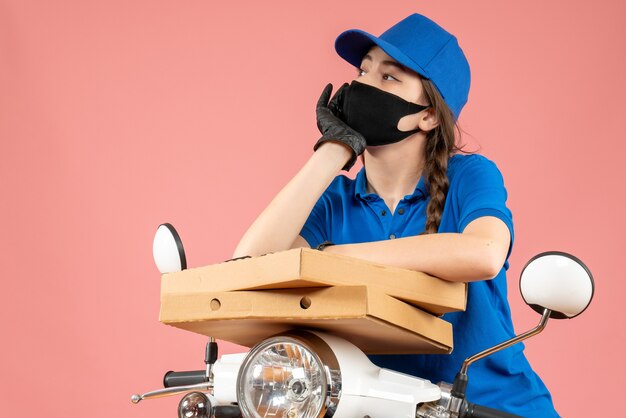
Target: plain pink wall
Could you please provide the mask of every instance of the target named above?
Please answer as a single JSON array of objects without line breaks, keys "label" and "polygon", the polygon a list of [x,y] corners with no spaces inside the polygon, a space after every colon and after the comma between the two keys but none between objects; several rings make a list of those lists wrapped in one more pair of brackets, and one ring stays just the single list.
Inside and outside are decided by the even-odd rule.
[{"label": "plain pink wall", "polygon": [[564,417],[612,416],[625,382],[621,344],[626,336],[621,311],[626,287],[622,271],[624,222],[624,118],[626,90],[626,8],[622,1],[384,1],[241,2],[181,1],[36,1],[0,0],[0,144],[2,295],[0,313],[3,320],[0,354],[0,408],[3,416],[38,417],[175,417],[177,397],[130,405],[130,393],[158,388],[164,371],[201,368],[205,338],[159,324],[159,276],[151,259],[151,240],[158,223],[174,222],[184,240],[191,267],[229,259],[237,241],[255,217],[310,156],[317,136],[313,107],[325,83],[348,81],[355,72],[334,53],[333,40],[344,29],[359,27],[377,34],[413,11],[428,15],[457,35],[473,68],[471,98],[461,117],[467,141],[496,162],[504,174],[517,229],[509,276],[514,320],[519,331],[533,327],[539,318],[522,304],[517,287],[518,274],[528,258],[544,250],[568,250],[585,261],[596,276],[596,298],[587,313],[573,321],[552,321],[544,333],[527,343],[527,355],[553,393],[556,406]]}]

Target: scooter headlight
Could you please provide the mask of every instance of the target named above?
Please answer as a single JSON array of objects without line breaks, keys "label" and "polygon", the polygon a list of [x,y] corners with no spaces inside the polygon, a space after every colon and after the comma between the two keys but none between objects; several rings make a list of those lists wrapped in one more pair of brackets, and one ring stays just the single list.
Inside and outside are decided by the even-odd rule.
[{"label": "scooter headlight", "polygon": [[238,377],[238,402],[245,416],[263,418],[267,417],[278,418],[311,418],[331,416],[339,400],[341,383],[339,370],[336,358],[326,343],[314,334],[302,332],[267,339],[253,348],[242,364]]}]

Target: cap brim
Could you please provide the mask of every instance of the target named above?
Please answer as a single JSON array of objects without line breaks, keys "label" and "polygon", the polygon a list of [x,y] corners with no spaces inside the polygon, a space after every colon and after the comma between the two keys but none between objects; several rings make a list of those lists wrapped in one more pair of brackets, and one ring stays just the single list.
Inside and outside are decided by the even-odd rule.
[{"label": "cap brim", "polygon": [[430,78],[426,71],[419,66],[415,62],[393,45],[379,38],[361,30],[355,29],[343,31],[336,39],[335,44],[336,52],[344,59],[355,67],[360,67],[363,58],[372,46],[378,46],[389,56],[404,66],[416,72],[426,78]]}]

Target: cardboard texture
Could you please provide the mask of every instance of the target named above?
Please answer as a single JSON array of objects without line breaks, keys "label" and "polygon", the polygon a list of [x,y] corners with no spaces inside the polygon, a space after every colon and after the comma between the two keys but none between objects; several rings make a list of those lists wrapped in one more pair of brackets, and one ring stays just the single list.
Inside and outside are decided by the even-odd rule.
[{"label": "cardboard texture", "polygon": [[306,248],[300,248],[244,259],[190,269],[175,273],[162,275],[162,295],[248,290],[302,288],[329,286],[365,285],[437,315],[452,311],[464,310],[466,301],[466,284],[446,281],[419,272],[369,262],[349,257],[326,253]]},{"label": "cardboard texture", "polygon": [[452,328],[451,324],[412,306],[384,294],[376,289],[363,286],[339,286],[323,288],[306,288],[278,290],[217,292],[162,292],[160,321],[172,326],[250,347],[270,336],[298,327],[322,330],[341,337],[351,342],[365,352],[370,354],[447,353],[452,351]]}]

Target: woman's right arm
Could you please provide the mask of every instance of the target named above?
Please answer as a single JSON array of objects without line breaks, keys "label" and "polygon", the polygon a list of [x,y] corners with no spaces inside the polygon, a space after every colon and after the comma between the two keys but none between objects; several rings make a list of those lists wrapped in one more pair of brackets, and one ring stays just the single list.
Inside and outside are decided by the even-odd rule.
[{"label": "woman's right arm", "polygon": [[312,155],[303,167],[275,197],[257,218],[242,237],[233,254],[233,258],[245,256],[256,256],[272,252],[287,250],[299,239],[299,234],[315,204],[337,174],[351,157],[352,153],[351,149],[340,143],[328,141],[318,148]]}]

